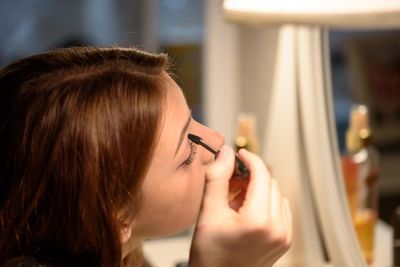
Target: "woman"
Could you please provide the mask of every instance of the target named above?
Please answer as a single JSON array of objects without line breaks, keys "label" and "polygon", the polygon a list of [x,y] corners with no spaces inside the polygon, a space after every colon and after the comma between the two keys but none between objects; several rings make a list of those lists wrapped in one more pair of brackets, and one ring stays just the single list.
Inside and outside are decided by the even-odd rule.
[{"label": "woman", "polygon": [[[251,174],[247,185],[231,179],[234,162],[234,152],[224,145],[223,137],[192,119],[181,90],[168,74],[168,58],[165,54],[155,55],[134,49],[120,48],[69,48],[32,56],[13,63],[0,72],[1,105],[0,230],[0,262],[10,265],[23,263],[62,266],[121,266],[130,264],[132,251],[138,251],[144,239],[174,234],[197,222],[190,255],[190,266],[271,266],[288,248],[292,240],[290,210],[286,199],[281,196],[276,184],[258,157],[244,150],[239,154],[249,166]],[[212,154],[192,143],[187,137],[189,132],[198,135],[220,151],[215,161]],[[232,202],[228,202],[229,187],[243,190]]]}]

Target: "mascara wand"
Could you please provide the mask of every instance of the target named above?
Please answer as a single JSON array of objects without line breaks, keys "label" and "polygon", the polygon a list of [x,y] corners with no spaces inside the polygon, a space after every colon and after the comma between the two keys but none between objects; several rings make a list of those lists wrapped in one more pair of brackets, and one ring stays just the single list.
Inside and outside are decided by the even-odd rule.
[{"label": "mascara wand", "polygon": [[[247,166],[245,164],[240,158],[236,152],[235,154],[235,168],[233,176],[237,178],[243,179],[247,179],[249,176],[249,170]],[[203,141],[201,137],[192,134],[188,134],[188,138],[194,143],[202,146],[216,156],[218,152]]]}]

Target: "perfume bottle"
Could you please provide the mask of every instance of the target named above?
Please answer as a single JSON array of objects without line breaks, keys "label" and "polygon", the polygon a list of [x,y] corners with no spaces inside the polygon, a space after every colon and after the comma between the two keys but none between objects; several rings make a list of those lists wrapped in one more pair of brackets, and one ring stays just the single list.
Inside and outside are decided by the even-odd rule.
[{"label": "perfume bottle", "polygon": [[[237,153],[242,147],[249,151],[254,153],[259,154],[259,140],[256,131],[257,131],[256,124],[257,123],[255,114],[251,113],[242,113],[244,112],[238,114],[237,121],[237,134],[235,140],[235,147]],[[229,191],[229,200],[233,200],[240,192],[240,190]]]},{"label": "perfume bottle", "polygon": [[366,106],[362,105],[355,105],[351,111],[349,128],[346,133],[346,146],[347,152],[342,158],[343,175],[348,199],[349,208],[358,238],[365,259],[369,264],[374,260],[374,238],[375,226],[378,215],[378,190],[377,186],[379,170],[379,155],[377,151],[371,144],[371,132],[368,119],[368,110]]},{"label": "perfume bottle", "polygon": [[257,123],[255,114],[249,113],[240,113],[238,116],[238,123],[237,136],[235,140],[235,145],[237,152],[240,148],[244,148],[254,153],[259,154],[259,140],[256,131],[257,131],[256,124]]}]

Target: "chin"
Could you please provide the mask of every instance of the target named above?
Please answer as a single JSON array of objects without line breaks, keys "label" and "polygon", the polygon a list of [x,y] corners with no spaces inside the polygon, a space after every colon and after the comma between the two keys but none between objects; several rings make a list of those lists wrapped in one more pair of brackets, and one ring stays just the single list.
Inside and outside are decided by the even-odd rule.
[{"label": "chin", "polygon": [[194,218],[191,220],[185,221],[185,223],[179,222],[179,223],[178,227],[175,223],[174,228],[175,229],[171,229],[171,231],[163,236],[159,236],[161,237],[165,237],[174,235],[186,230],[190,227],[196,222],[196,218]]}]

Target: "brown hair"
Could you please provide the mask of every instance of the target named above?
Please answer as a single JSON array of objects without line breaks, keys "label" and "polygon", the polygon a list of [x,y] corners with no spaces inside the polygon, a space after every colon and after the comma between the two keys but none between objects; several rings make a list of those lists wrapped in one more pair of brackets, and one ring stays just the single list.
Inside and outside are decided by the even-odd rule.
[{"label": "brown hair", "polygon": [[122,261],[120,234],[122,224],[117,215],[122,212],[123,219],[132,219],[139,205],[141,184],[150,163],[155,144],[165,96],[165,76],[168,60],[165,54],[155,55],[129,48],[69,48],[56,50],[22,59],[8,66],[0,72],[0,235],[0,262],[19,256],[33,257],[44,263],[62,265],[107,266],[120,266]]}]

